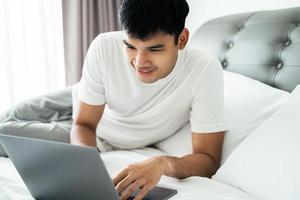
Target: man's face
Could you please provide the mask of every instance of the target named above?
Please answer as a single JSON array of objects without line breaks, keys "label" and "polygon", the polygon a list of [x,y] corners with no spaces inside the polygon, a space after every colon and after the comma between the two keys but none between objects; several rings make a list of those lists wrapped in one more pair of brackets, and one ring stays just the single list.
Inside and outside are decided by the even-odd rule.
[{"label": "man's face", "polygon": [[179,47],[180,46],[175,44],[175,36],[158,32],[148,39],[144,40],[132,38],[128,35],[124,33],[124,47],[126,51],[129,62],[134,69],[137,77],[139,78],[139,80],[145,83],[152,83],[167,76],[172,70],[176,63]]}]

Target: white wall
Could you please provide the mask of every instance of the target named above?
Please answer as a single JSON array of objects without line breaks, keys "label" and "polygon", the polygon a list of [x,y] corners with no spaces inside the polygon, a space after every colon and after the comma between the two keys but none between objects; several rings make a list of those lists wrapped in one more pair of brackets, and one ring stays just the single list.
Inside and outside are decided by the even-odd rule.
[{"label": "white wall", "polygon": [[208,20],[217,17],[225,15],[244,12],[253,11],[264,10],[268,10],[292,7],[300,7],[300,0],[186,0],[189,4],[190,10],[189,14],[186,20],[186,26],[190,29],[191,36],[199,26]]}]

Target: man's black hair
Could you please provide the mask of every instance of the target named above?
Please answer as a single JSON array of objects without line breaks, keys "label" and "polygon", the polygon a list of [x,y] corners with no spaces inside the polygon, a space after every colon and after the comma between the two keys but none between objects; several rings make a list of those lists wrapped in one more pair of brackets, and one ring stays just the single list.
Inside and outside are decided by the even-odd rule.
[{"label": "man's black hair", "polygon": [[154,34],[160,32],[172,35],[175,35],[175,43],[177,44],[179,36],[183,29],[185,25],[185,20],[187,15],[189,11],[189,7],[186,0],[123,0],[119,13],[119,20],[121,25],[126,33],[131,37],[144,40],[150,38]]}]

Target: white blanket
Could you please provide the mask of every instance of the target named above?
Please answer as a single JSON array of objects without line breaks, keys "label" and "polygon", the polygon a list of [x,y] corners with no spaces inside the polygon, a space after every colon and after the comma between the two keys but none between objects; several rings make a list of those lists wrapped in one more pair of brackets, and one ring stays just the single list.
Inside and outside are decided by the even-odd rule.
[{"label": "white blanket", "polygon": [[[191,177],[186,179],[180,180],[173,178],[163,176],[158,185],[172,188],[178,190],[178,194],[171,198],[173,200],[238,200],[256,200],[258,199],[248,194],[237,189],[213,180],[211,179],[200,177]],[[24,183],[18,174],[9,158],[0,157],[0,200],[35,200],[30,194]],[[150,148],[146,148],[130,151],[117,151],[102,153],[101,156],[105,164],[110,175],[113,176],[117,174],[122,168],[131,163],[139,161],[147,158],[150,156],[163,154],[163,152]]]}]

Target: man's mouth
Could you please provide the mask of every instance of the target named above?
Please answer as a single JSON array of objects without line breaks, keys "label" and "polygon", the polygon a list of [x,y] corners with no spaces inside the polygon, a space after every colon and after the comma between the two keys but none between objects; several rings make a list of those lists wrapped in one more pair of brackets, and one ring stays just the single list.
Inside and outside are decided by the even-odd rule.
[{"label": "man's mouth", "polygon": [[148,74],[154,71],[155,70],[157,69],[153,67],[149,68],[150,67],[146,68],[137,68],[137,71],[142,74]]}]

